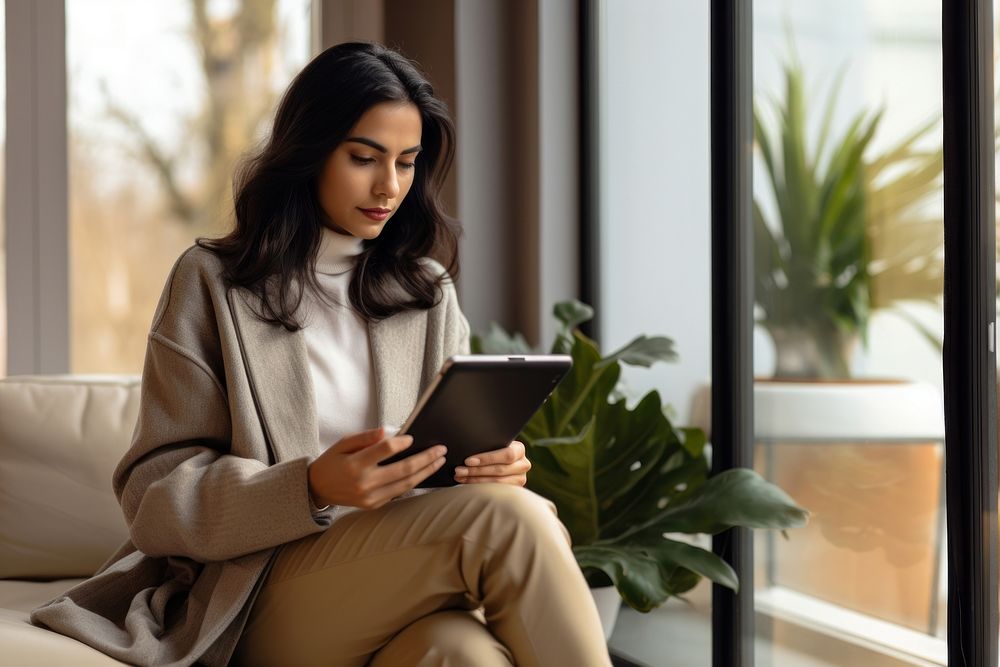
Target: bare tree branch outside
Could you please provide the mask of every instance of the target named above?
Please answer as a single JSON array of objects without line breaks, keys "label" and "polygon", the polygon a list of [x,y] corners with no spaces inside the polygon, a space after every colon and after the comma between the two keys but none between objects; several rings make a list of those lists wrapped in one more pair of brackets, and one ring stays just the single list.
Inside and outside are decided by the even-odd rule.
[{"label": "bare tree branch outside", "polygon": [[[140,372],[152,311],[174,259],[199,236],[220,234],[231,224],[233,170],[241,156],[263,138],[279,94],[309,56],[310,0],[242,0],[226,3],[192,0],[187,3],[157,3],[137,9],[126,0],[67,0],[68,73],[70,93],[70,189],[72,368],[74,372]],[[102,64],[98,56],[105,47],[130,66],[120,70]],[[125,42],[139,28],[150,34],[144,42]]]}]

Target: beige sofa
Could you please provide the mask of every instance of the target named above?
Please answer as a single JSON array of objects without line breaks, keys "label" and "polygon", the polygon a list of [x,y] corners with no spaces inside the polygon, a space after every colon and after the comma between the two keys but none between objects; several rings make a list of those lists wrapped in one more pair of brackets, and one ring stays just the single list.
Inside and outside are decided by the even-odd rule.
[{"label": "beige sofa", "polygon": [[73,639],[28,624],[29,610],[52,598],[94,572],[127,537],[127,530],[111,486],[111,472],[129,444],[138,409],[139,383],[138,376],[108,376],[52,375],[0,378],[0,664],[28,666],[72,666],[76,667],[123,664]]}]

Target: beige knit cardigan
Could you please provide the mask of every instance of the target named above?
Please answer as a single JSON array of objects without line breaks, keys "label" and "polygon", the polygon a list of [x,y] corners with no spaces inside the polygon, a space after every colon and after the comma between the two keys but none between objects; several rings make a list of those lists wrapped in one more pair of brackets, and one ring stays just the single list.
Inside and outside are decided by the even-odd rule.
[{"label": "beige knit cardigan", "polygon": [[[229,660],[277,546],[324,530],[331,522],[326,513],[313,517],[307,493],[307,465],[318,453],[316,412],[302,330],[292,333],[278,325],[261,322],[252,311],[260,301],[246,289],[224,287],[219,259],[209,251],[193,245],[176,261],[154,314],[143,369],[139,414],[130,447],[113,475],[113,486],[130,530],[130,539],[92,577],[32,612],[31,622],[78,639],[121,661],[143,665],[224,665]],[[454,285],[446,279],[440,303],[430,309],[405,311],[369,326],[379,424],[401,424],[421,393],[448,357],[469,352],[469,326],[458,305]],[[427,259],[432,268],[443,273],[441,265]]]}]

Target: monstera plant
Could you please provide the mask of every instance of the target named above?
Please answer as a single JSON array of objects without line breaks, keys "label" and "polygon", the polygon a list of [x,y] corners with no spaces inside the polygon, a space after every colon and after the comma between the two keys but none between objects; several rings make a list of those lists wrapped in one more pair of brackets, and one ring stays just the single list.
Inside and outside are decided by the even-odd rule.
[{"label": "monstera plant", "polygon": [[[592,588],[613,584],[628,605],[644,613],[693,588],[703,576],[735,591],[740,583],[730,565],[714,554],[675,535],[715,534],[733,526],[782,529],[804,525],[807,513],[782,491],[749,469],[733,469],[711,477],[704,431],[691,428],[674,428],[656,391],[650,391],[630,410],[618,388],[622,363],[643,367],[677,358],[670,338],[640,335],[621,349],[603,357],[595,342],[580,332],[577,325],[592,318],[594,310],[579,301],[558,303],[553,310],[560,326],[550,352],[572,355],[573,367],[519,435],[533,464],[526,486],[554,502],[571,536],[577,561]],[[486,335],[472,337],[472,352],[492,354],[533,353],[521,335],[510,335],[494,323]]]}]

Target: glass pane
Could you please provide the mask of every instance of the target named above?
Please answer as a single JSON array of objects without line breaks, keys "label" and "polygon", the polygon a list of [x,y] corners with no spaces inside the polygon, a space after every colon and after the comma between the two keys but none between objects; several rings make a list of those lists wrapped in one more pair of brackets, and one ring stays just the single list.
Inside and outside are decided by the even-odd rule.
[{"label": "glass pane", "polygon": [[941,363],[943,248],[941,153],[941,4],[931,0],[858,0],[836,6],[763,0],[754,4],[755,107],[758,118],[754,172],[756,215],[755,466],[813,514],[808,526],[780,535],[757,533],[756,546],[757,664],[773,666],[946,664],[946,567],[944,559],[943,410]]},{"label": "glass pane", "polygon": [[[657,391],[675,428],[691,423],[696,397],[711,377],[711,233],[709,91],[709,2],[605,2],[601,46],[602,72],[600,150],[601,348],[608,354],[643,334],[673,338],[679,359],[670,363],[656,363],[649,367],[623,365],[621,388],[630,409],[648,392]],[[711,665],[711,587],[704,579],[691,590],[671,583],[670,589],[677,594],[646,614],[623,604],[610,644],[617,653],[647,665]],[[679,455],[665,466],[674,471],[672,490],[694,488],[704,477],[704,468]],[[708,537],[670,536],[710,549]],[[674,465],[686,460],[688,465],[680,475]],[[632,516],[650,510],[640,505]]]},{"label": "glass pane", "polygon": [[251,0],[198,3],[138,3],[127,0],[66,0],[69,109],[71,311],[71,372],[140,372],[148,330],[159,293],[175,258],[199,236],[219,234],[229,223],[231,174],[237,159],[262,134],[280,92],[310,57],[310,0]]}]

